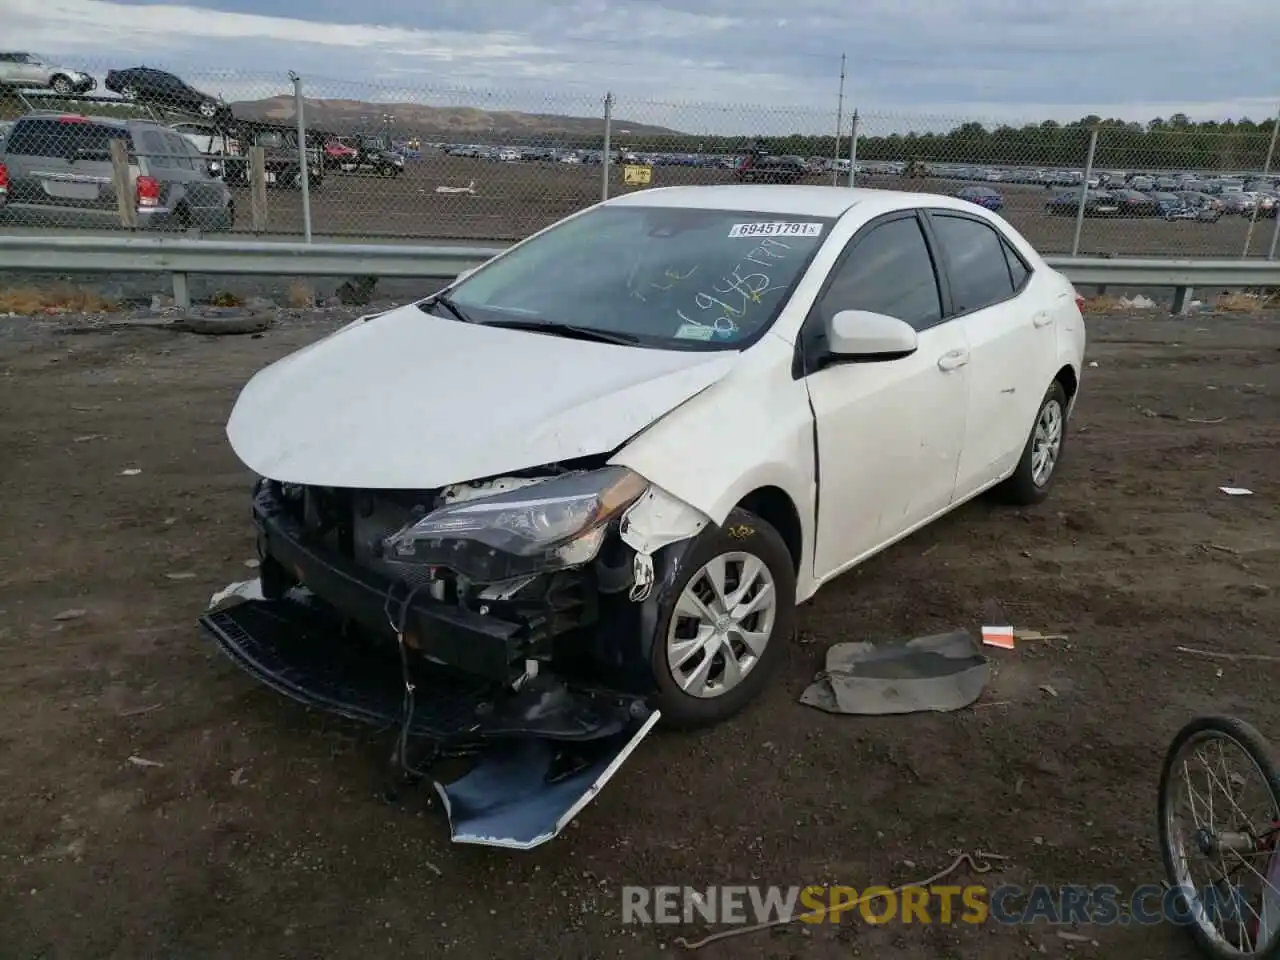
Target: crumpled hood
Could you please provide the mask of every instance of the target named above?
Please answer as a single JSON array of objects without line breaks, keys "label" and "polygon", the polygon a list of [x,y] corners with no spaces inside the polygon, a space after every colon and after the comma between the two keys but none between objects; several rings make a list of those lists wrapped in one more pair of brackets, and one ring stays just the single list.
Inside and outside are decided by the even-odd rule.
[{"label": "crumpled hood", "polygon": [[228,441],[241,461],[257,474],[283,482],[354,488],[433,488],[577,457],[607,453],[728,373],[740,355],[736,352],[663,351],[581,341],[536,333],[487,327],[432,316],[411,305],[350,325],[258,372],[242,390],[227,424]]}]

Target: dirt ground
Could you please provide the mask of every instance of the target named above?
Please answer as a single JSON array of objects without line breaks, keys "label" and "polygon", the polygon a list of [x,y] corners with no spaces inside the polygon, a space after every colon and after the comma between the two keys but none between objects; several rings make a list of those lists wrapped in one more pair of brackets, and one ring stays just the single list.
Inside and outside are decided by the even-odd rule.
[{"label": "dirt ground", "polygon": [[[1195,714],[1222,710],[1280,736],[1275,667],[1180,655],[1177,644],[1239,652],[1273,652],[1280,613],[1280,315],[1198,316],[1181,321],[1143,313],[1090,318],[1090,353],[1068,459],[1051,502],[1022,512],[977,501],[867,563],[803,607],[785,671],[762,702],[730,724],[694,735],[655,734],[560,839],[527,854],[450,846],[444,814],[425,788],[383,797],[388,738],[307,711],[258,686],[218,654],[194,624],[213,591],[252,574],[247,474],[230,453],[221,429],[238,388],[254,370],[335,326],[334,318],[292,321],[258,338],[205,338],[142,329],[67,336],[46,321],[0,320],[0,608],[0,957],[15,958],[509,957],[646,958],[683,955],[673,937],[703,929],[621,926],[621,885],[897,883],[926,876],[950,862],[949,849],[981,849],[1007,856],[987,883],[1112,883],[1124,889],[1161,880],[1153,817],[1159,761],[1174,730]],[[915,635],[1000,621],[1069,637],[993,652],[997,675],[978,707],[952,714],[873,719],[827,716],[796,703],[831,642]],[[698,952],[707,958],[1020,958],[1032,955],[1191,958],[1190,940],[1174,927],[1080,929],[1098,944],[1062,940],[1048,927],[869,925],[851,918],[839,926],[795,927],[731,939]],[[1219,485],[1248,486],[1254,496],[1227,497]]]},{"label": "dirt ground", "polygon": [[[430,154],[408,162],[403,175],[390,180],[371,175],[331,172],[311,195],[313,232],[317,238],[338,240],[403,238],[416,240],[515,241],[601,199],[601,169],[597,166],[550,163],[508,163]],[[1083,225],[1080,247],[1081,255],[1241,257],[1249,227],[1247,217],[1228,216],[1215,223],[1126,218],[1089,218]],[[1044,204],[1061,191],[1025,185],[998,184],[1006,204],[1002,213],[1043,254],[1071,253],[1075,227],[1074,216],[1048,216]],[[302,235],[304,219],[300,190],[269,189],[265,236]],[[653,187],[734,182],[730,170],[671,166],[654,168]],[[878,188],[954,194],[964,182],[876,176],[866,184]],[[1277,224],[1270,218],[1257,221],[1249,244],[1250,256],[1265,257]],[[252,232],[251,203],[247,189],[235,188],[238,233]],[[465,187],[474,182],[475,194],[437,194],[437,186]],[[611,195],[645,188],[623,186],[619,172],[610,188]],[[831,184],[830,175],[809,177],[810,184]],[[63,229],[67,224],[52,218],[48,229]]]}]

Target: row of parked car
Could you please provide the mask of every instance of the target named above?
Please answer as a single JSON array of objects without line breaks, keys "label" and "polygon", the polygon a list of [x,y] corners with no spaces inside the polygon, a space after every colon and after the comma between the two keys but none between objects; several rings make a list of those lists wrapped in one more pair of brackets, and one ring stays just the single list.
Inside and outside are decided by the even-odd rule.
[{"label": "row of parked car", "polygon": [[[1084,198],[1084,215],[1092,217],[1159,217],[1169,220],[1192,220],[1202,222],[1216,222],[1224,215],[1275,217],[1280,206],[1280,191],[1256,192],[1229,192],[1215,195],[1193,190],[1145,191],[1123,187],[1112,189],[1087,189]],[[999,213],[1005,206],[1004,196],[989,186],[971,185],[958,190],[955,196]],[[1081,204],[1081,190],[1070,190],[1054,196],[1045,205],[1046,213],[1057,216],[1076,216]]]}]

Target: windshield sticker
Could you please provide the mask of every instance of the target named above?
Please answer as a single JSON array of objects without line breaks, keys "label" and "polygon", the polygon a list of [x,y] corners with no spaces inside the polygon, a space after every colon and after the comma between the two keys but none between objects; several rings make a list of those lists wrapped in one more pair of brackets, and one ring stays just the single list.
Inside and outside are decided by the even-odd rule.
[{"label": "windshield sticker", "polygon": [[739,223],[732,225],[728,235],[731,238],[757,238],[781,236],[816,237],[821,236],[822,224],[818,222],[776,222]]},{"label": "windshield sticker", "polygon": [[678,328],[674,336],[678,339],[683,339],[709,341],[716,332],[715,328],[695,323],[685,323]]}]

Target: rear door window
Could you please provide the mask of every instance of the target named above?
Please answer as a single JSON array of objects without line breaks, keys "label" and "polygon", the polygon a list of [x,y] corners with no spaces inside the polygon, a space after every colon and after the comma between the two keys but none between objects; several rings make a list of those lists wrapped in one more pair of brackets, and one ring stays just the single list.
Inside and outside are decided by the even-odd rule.
[{"label": "rear door window", "polygon": [[70,158],[78,151],[109,157],[111,140],[121,140],[130,145],[129,132],[123,128],[104,125],[77,119],[70,120],[55,117],[25,118],[16,123],[5,148],[10,155],[17,155]]},{"label": "rear door window", "polygon": [[955,313],[965,314],[991,306],[1013,296],[1014,285],[1003,239],[995,229],[977,220],[935,212],[930,215],[931,223],[941,245],[951,287]]},{"label": "rear door window", "polygon": [[167,168],[172,165],[169,155],[169,148],[163,136],[159,131],[152,129],[144,129],[140,131],[141,153],[147,157],[150,166],[154,167]]},{"label": "rear door window", "polygon": [[190,144],[182,137],[173,133],[165,133],[164,138],[171,154],[171,162],[174,167],[187,170],[194,169],[189,152]]}]

